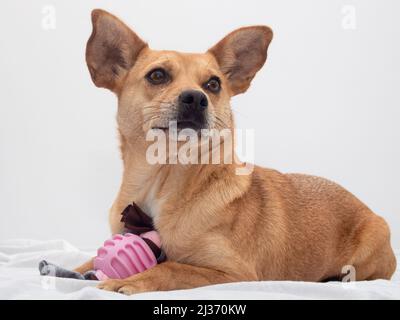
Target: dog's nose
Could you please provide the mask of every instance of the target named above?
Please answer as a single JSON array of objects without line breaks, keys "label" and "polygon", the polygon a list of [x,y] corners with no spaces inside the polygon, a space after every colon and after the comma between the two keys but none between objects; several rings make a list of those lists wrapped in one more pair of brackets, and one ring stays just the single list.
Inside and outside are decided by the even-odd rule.
[{"label": "dog's nose", "polygon": [[202,92],[198,90],[185,90],[179,95],[178,99],[179,107],[179,111],[177,117],[177,122],[178,128],[190,128],[195,129],[204,128],[207,121],[207,112],[208,100],[206,95]]},{"label": "dog's nose", "polygon": [[179,102],[180,104],[188,106],[194,109],[203,109],[207,108],[208,104],[208,100],[206,96],[203,92],[196,90],[186,90],[181,93],[179,97]]}]

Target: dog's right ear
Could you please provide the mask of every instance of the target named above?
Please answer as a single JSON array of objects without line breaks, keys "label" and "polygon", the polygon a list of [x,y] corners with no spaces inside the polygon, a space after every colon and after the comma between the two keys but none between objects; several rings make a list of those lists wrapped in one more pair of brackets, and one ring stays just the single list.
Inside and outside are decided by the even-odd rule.
[{"label": "dog's right ear", "polygon": [[138,37],[132,30],[116,17],[103,10],[97,9],[92,11],[92,20],[93,30],[86,47],[86,60],[92,79],[96,86],[107,88],[118,93],[126,75],[135,62],[141,50],[148,45]]}]

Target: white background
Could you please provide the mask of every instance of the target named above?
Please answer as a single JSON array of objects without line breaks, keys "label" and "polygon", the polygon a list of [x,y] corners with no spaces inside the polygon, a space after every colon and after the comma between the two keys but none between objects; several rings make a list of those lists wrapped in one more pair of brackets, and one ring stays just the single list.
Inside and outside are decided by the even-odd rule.
[{"label": "white background", "polygon": [[[312,173],[332,179],[351,191],[391,224],[393,246],[400,249],[400,96],[400,1],[367,0],[219,1],[212,0],[192,1],[20,1],[2,0],[0,6],[0,239],[17,238],[54,239],[63,238],[82,248],[98,246],[108,235],[107,214],[118,189],[121,176],[121,167],[115,119],[116,98],[106,90],[95,88],[86,69],[84,56],[85,44],[91,32],[90,10],[97,7],[109,10],[124,20],[155,49],[173,49],[187,51],[204,51],[233,29],[249,24],[269,24],[276,34],[270,48],[268,62],[245,95],[234,98],[233,105],[238,127],[256,129],[256,163],[286,172]],[[52,5],[56,11],[56,28],[47,30],[42,27],[45,5]],[[356,9],[356,29],[342,27],[349,4]]]}]

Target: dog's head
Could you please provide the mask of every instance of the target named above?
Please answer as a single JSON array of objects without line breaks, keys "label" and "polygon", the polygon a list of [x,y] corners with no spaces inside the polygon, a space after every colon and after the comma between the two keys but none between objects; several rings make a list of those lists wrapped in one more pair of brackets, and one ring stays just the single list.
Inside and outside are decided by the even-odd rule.
[{"label": "dog's head", "polygon": [[232,32],[205,53],[197,54],[183,53],[172,51],[153,51],[128,27],[116,17],[102,10],[93,10],[92,15],[93,31],[87,45],[86,56],[87,63],[92,79],[96,86],[110,89],[117,94],[119,99],[118,118],[120,132],[127,139],[137,138],[139,131],[143,133],[152,128],[166,129],[171,121],[176,121],[178,128],[191,128],[197,130],[205,128],[212,129],[232,128],[233,124],[229,98],[246,91],[256,73],[263,65],[267,56],[267,50],[272,37],[272,30],[265,26],[245,27]]}]

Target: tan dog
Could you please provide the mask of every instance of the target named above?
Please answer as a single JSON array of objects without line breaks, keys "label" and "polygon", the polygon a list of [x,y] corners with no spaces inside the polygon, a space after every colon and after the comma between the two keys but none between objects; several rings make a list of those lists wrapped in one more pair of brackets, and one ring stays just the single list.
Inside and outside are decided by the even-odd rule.
[{"label": "tan dog", "polygon": [[[354,266],[356,280],[389,279],[396,268],[396,261],[390,245],[390,233],[387,224],[354,196],[336,184],[321,178],[299,174],[282,174],[277,171],[256,167],[250,175],[236,175],[237,164],[209,164],[187,165],[180,164],[150,165],[146,159],[146,149],[149,144],[145,139],[147,129],[157,128],[167,131],[167,121],[176,120],[181,128],[234,128],[229,98],[246,91],[256,73],[264,64],[273,32],[266,26],[244,27],[233,32],[205,53],[195,54],[152,50],[130,29],[116,17],[102,10],[94,10],[92,14],[93,32],[87,44],[87,63],[95,85],[112,90],[118,97],[118,120],[124,168],[122,186],[109,214],[112,233],[121,232],[120,214],[126,206],[134,201],[146,212],[153,217],[155,228],[159,231],[168,260],[145,272],[123,280],[109,280],[100,284],[100,288],[129,294],[146,291],[181,289],[235,281],[282,280],[322,281],[333,278],[341,279],[343,266]],[[76,270],[81,272],[92,267],[90,262]]]}]

